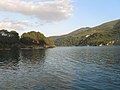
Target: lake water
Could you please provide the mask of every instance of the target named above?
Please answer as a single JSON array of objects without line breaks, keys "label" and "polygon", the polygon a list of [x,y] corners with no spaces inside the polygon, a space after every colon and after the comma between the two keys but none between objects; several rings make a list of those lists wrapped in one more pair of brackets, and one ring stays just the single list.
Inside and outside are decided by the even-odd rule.
[{"label": "lake water", "polygon": [[60,47],[43,50],[29,50],[9,51],[0,51],[0,90],[120,90],[120,46],[113,46],[111,47]]}]

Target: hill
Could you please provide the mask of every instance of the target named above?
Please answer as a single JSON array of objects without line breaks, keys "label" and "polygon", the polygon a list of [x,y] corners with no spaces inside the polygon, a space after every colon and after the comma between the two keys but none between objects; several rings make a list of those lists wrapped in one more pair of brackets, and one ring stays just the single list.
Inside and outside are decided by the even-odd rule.
[{"label": "hill", "polygon": [[54,42],[43,35],[42,33],[33,31],[25,33],[22,34],[21,38],[20,38],[18,33],[15,31],[10,31],[10,32],[6,30],[2,29],[4,30],[0,30],[0,50],[7,50],[14,49],[18,49],[23,48],[21,49],[26,48],[32,48],[36,49],[43,48],[53,47],[54,46]]},{"label": "hill", "polygon": [[19,34],[15,31],[10,31],[10,32],[6,30],[2,29],[4,30],[0,30],[0,49],[4,49],[13,48],[14,46],[14,48],[18,46],[19,40]]},{"label": "hill", "polygon": [[54,44],[54,42],[46,37],[41,33],[40,32],[30,31],[32,32],[23,33],[20,39],[20,43],[23,45],[20,45],[24,48],[25,47],[35,48],[44,47],[52,47]]},{"label": "hill", "polygon": [[101,45],[107,46],[116,45],[120,45],[120,20],[113,20],[115,21],[108,22],[98,26],[92,28],[86,27],[88,28],[82,28],[74,31],[68,34],[60,36],[58,36],[48,37],[54,40],[56,46],[77,46],[75,45],[80,46],[103,46]]}]

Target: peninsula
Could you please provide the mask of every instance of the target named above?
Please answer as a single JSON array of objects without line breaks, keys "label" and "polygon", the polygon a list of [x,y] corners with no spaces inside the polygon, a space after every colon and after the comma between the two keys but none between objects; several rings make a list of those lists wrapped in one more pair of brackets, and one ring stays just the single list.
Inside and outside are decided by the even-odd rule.
[{"label": "peninsula", "polygon": [[54,42],[43,35],[42,33],[33,31],[25,33],[22,34],[20,38],[19,34],[15,31],[10,31],[10,32],[6,30],[2,29],[4,30],[0,30],[0,50],[4,50],[17,49],[40,49],[54,47]]}]

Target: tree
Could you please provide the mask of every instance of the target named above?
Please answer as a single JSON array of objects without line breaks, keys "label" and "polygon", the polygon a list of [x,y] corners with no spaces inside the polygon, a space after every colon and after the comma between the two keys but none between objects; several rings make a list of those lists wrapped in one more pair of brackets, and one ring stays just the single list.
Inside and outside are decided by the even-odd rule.
[{"label": "tree", "polygon": [[19,34],[15,31],[7,32],[9,31],[2,29],[4,30],[0,30],[0,48],[10,48],[16,44],[19,43]]},{"label": "tree", "polygon": [[30,31],[32,32],[23,33],[20,40],[22,44],[28,45],[32,45],[41,46],[53,44],[53,42],[47,38],[41,33],[40,32]]}]

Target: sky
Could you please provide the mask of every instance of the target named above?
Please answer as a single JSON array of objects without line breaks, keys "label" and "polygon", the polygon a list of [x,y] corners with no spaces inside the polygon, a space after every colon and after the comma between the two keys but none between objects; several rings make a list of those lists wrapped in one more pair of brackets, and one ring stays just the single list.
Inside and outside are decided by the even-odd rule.
[{"label": "sky", "polygon": [[20,35],[25,32],[34,31],[38,31],[42,33],[46,36],[53,36],[66,34],[71,32],[77,29],[85,27],[93,27],[112,20],[120,19],[120,0],[0,0],[0,29],[14,30],[17,31]]}]

